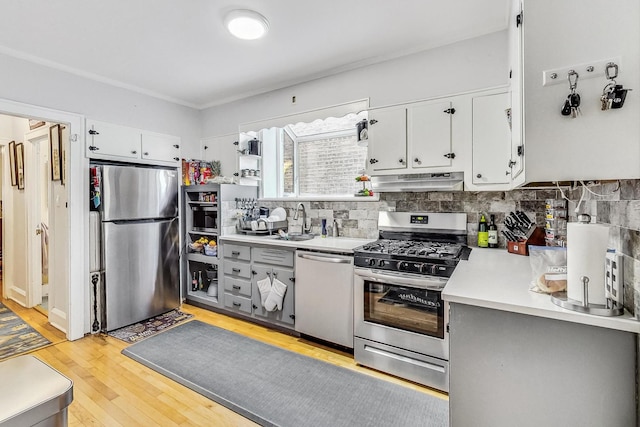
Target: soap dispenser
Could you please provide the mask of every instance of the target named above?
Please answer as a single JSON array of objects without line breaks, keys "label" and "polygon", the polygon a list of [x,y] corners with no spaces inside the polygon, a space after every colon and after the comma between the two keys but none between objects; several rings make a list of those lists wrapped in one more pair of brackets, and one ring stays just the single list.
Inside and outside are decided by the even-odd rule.
[{"label": "soap dispenser", "polygon": [[339,235],[338,230],[338,226],[336,221],[334,218],[333,223],[333,237],[338,237]]}]

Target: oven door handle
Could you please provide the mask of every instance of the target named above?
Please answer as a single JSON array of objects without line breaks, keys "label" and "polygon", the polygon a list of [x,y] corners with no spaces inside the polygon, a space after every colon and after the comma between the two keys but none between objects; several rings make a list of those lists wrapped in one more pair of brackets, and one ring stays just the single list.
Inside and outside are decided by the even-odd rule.
[{"label": "oven door handle", "polygon": [[396,277],[389,274],[382,274],[369,270],[357,268],[353,270],[355,274],[368,281],[378,282],[378,283],[412,287],[430,290],[441,291],[444,287],[447,281],[446,279],[440,278],[431,278],[421,277],[418,279],[411,277]]}]

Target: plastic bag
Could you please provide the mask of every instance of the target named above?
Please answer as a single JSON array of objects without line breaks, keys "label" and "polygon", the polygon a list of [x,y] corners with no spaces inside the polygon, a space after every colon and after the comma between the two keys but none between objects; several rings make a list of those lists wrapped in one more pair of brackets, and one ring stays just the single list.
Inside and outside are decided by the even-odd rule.
[{"label": "plastic bag", "polygon": [[532,270],[532,280],[529,289],[534,292],[545,293],[552,293],[566,290],[567,282],[567,252],[565,247],[529,246],[530,263]]}]

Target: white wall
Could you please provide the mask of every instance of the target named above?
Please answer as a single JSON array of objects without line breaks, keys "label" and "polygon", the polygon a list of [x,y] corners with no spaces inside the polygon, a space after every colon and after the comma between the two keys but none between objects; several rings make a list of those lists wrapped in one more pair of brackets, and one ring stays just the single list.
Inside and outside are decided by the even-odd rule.
[{"label": "white wall", "polygon": [[199,156],[200,124],[200,116],[197,110],[91,80],[8,56],[0,54],[0,81],[4,82],[0,87],[0,98],[53,109],[80,114],[93,119],[181,137],[182,141],[181,153],[183,157]]},{"label": "white wall", "polygon": [[[202,137],[209,137],[238,132],[238,124],[274,117],[292,114],[370,97],[370,105],[374,107],[411,101],[508,84],[508,57],[507,32],[503,31],[431,50],[319,79],[231,103],[213,107],[202,111]],[[296,95],[296,104],[291,104],[291,98]]]},{"label": "white wall", "polygon": [[[527,181],[640,178],[640,43],[640,0],[598,1],[566,0],[534,0],[524,2],[524,37],[525,157]],[[585,64],[616,57],[622,58],[617,83],[634,90],[628,92],[623,109],[600,111],[600,97],[607,81],[604,76],[587,79],[588,72],[579,69],[577,91],[581,96],[582,116],[573,119],[560,115],[560,109],[569,92],[567,74],[557,76],[561,84],[542,86],[542,71]]]}]

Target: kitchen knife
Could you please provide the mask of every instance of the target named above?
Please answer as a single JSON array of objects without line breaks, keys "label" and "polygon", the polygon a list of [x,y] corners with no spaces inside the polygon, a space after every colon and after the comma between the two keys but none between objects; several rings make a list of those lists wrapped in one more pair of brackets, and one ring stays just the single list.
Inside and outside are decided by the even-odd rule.
[{"label": "kitchen knife", "polygon": [[526,234],[528,227],[523,223],[521,219],[518,218],[514,212],[509,212],[509,217],[513,219],[516,225],[516,228],[523,233]]},{"label": "kitchen knife", "polygon": [[517,216],[524,222],[527,227],[528,228],[529,228],[534,224],[529,218],[523,211],[516,211],[516,216]]}]

